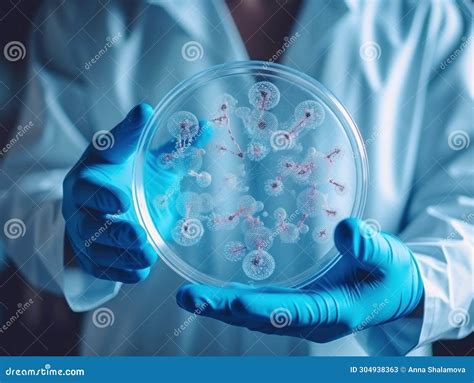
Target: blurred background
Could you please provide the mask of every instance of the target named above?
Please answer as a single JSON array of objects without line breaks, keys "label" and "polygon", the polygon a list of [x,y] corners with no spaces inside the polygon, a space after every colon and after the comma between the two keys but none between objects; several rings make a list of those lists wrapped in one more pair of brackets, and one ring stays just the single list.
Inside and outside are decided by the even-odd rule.
[{"label": "blurred background", "polygon": [[[19,272],[6,258],[0,241],[0,327],[23,305],[30,300],[34,302],[23,314],[8,327],[8,331],[0,331],[0,355],[77,355],[80,339],[82,315],[71,311],[64,299],[44,291],[40,291],[29,284]],[[2,54],[0,60],[0,147],[3,147],[18,124],[16,118],[21,105],[21,96],[27,85],[26,69],[28,64],[28,53],[24,59],[13,62],[6,60]],[[2,0],[0,4],[0,46],[2,50],[10,41],[28,42],[28,34],[41,33],[41,26],[35,25],[33,21],[35,14],[43,2],[39,0]],[[460,341],[439,341],[434,346],[434,355],[442,356],[457,355],[474,355],[474,334]]]},{"label": "blurred background", "polygon": [[[7,331],[0,332],[0,355],[77,355],[81,321],[81,315],[71,311],[64,299],[34,288],[6,258],[0,241],[0,324],[2,325],[19,310],[19,305],[27,302],[31,299],[34,303],[21,316],[9,326]],[[0,146],[3,147],[10,138],[18,123],[17,115],[21,105],[21,97],[27,85],[26,73],[28,62],[28,54],[23,60],[7,61],[2,53],[0,61]],[[2,50],[11,41],[27,42],[29,33],[41,33],[39,26],[34,24],[33,19],[43,1],[31,0],[8,0],[0,2],[0,46]]]}]

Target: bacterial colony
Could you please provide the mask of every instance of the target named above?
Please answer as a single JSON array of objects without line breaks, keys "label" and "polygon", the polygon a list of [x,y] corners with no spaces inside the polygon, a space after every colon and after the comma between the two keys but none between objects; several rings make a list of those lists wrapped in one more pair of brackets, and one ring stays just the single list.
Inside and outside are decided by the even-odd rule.
[{"label": "bacterial colony", "polygon": [[[330,240],[331,226],[338,217],[337,206],[330,206],[328,197],[332,194],[344,195],[348,186],[332,176],[333,165],[343,156],[344,148],[336,146],[324,154],[312,146],[303,150],[303,137],[323,124],[326,118],[326,110],[322,103],[315,100],[304,100],[297,105],[288,121],[280,122],[273,112],[280,102],[280,92],[275,85],[267,81],[261,81],[250,87],[248,94],[249,106],[239,106],[235,98],[226,93],[216,105],[216,112],[208,121],[220,133],[203,149],[192,145],[201,130],[197,116],[188,111],[180,111],[173,114],[167,122],[167,128],[175,143],[175,150],[171,153],[161,153],[158,159],[158,166],[171,171],[185,168],[185,177],[194,184],[193,190],[179,190],[175,199],[169,198],[175,191],[156,197],[155,204],[159,210],[173,203],[179,216],[172,231],[172,239],[177,245],[187,247],[197,245],[207,232],[240,230],[239,240],[229,240],[222,245],[222,256],[229,262],[240,262],[243,272],[252,280],[265,280],[275,272],[276,264],[272,251],[275,242],[295,244],[304,236],[310,236],[312,241],[321,244]],[[255,199],[245,179],[246,169],[270,155],[274,155],[273,176],[260,181],[267,201],[284,195],[288,187],[298,192],[287,197],[296,199],[296,211],[287,211],[281,206],[267,212],[264,202]],[[226,174],[223,187],[240,194],[224,207],[215,204],[213,195],[205,191],[214,181],[211,169],[203,169],[204,158],[208,153],[212,155],[232,156],[241,163],[239,172]],[[236,123],[244,127],[246,138],[244,146],[234,134]]]}]

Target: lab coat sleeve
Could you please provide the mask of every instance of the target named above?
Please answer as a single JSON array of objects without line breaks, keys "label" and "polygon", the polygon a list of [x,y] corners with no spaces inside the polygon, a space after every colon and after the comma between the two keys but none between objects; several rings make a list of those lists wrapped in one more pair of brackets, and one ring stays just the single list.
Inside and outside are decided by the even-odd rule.
[{"label": "lab coat sleeve", "polygon": [[[412,350],[440,339],[458,339],[469,335],[474,329],[473,278],[474,214],[474,147],[471,141],[473,137],[473,79],[472,75],[473,37],[469,28],[457,27],[449,30],[445,27],[438,35],[440,50],[430,80],[425,90],[426,96],[423,130],[420,139],[417,169],[414,176],[410,199],[400,236],[412,251],[416,259],[424,286],[424,296],[421,309],[408,317],[366,330],[357,335],[358,340],[371,355],[403,355]],[[452,17],[462,18],[461,13]],[[457,37],[449,41],[454,33]]]},{"label": "lab coat sleeve", "polygon": [[0,216],[3,221],[5,249],[23,276],[40,290],[46,289],[58,293],[63,293],[73,311],[85,311],[101,304],[117,294],[120,284],[93,278],[64,261],[64,241],[65,223],[61,211],[64,177],[81,155],[89,141],[80,129],[88,123],[73,113],[74,108],[80,109],[86,93],[81,82],[81,58],[72,38],[74,32],[67,26],[74,25],[71,15],[60,9],[55,2],[47,2],[37,18],[48,22],[41,23],[41,33],[36,31],[27,47],[27,55],[29,62],[29,71],[25,86],[25,96],[20,99],[22,106],[19,122],[20,127],[11,133],[8,147],[3,151],[0,160]]}]

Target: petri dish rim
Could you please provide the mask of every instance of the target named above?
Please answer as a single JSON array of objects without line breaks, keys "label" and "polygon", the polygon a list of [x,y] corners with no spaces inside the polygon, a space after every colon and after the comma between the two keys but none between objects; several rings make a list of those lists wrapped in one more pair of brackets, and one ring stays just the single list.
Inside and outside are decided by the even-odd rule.
[{"label": "petri dish rim", "polygon": [[[189,265],[176,255],[161,237],[151,218],[145,198],[143,175],[146,148],[154,134],[153,128],[160,117],[161,112],[165,110],[185,93],[210,81],[230,76],[243,75],[258,77],[276,77],[300,86],[304,90],[317,96],[335,116],[343,128],[351,146],[352,152],[359,155],[354,157],[357,175],[356,182],[355,202],[351,211],[351,216],[361,217],[364,211],[367,195],[368,171],[368,162],[365,148],[361,134],[348,112],[337,98],[325,87],[315,79],[294,69],[278,64],[260,61],[237,61],[214,66],[200,72],[181,82],[168,92],[154,109],[153,117],[148,121],[139,141],[137,152],[133,161],[132,169],[132,193],[135,212],[139,222],[144,228],[153,247],[165,264],[182,277],[190,282],[224,286],[233,281],[223,281],[205,274]],[[305,286],[319,278],[338,262],[341,257],[334,245],[331,250],[324,255],[329,259],[317,273],[311,272],[302,273],[284,283],[272,283],[276,286],[297,288]]]}]

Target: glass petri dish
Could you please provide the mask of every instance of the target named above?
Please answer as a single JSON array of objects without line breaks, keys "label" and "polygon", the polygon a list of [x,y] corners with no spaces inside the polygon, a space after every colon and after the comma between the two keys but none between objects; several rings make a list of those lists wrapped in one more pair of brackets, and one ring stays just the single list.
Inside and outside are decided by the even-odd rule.
[{"label": "glass petri dish", "polygon": [[196,75],[176,86],[157,106],[141,137],[133,169],[133,194],[136,213],[154,248],[166,264],[183,277],[192,282],[219,285],[237,282],[253,286],[266,285],[301,287],[323,275],[340,257],[333,243],[333,231],[339,220],[350,216],[361,217],[365,203],[368,172],[366,153],[358,129],[348,113],[337,99],[319,83],[310,77],[285,66],[256,61],[244,61],[215,66]]}]

